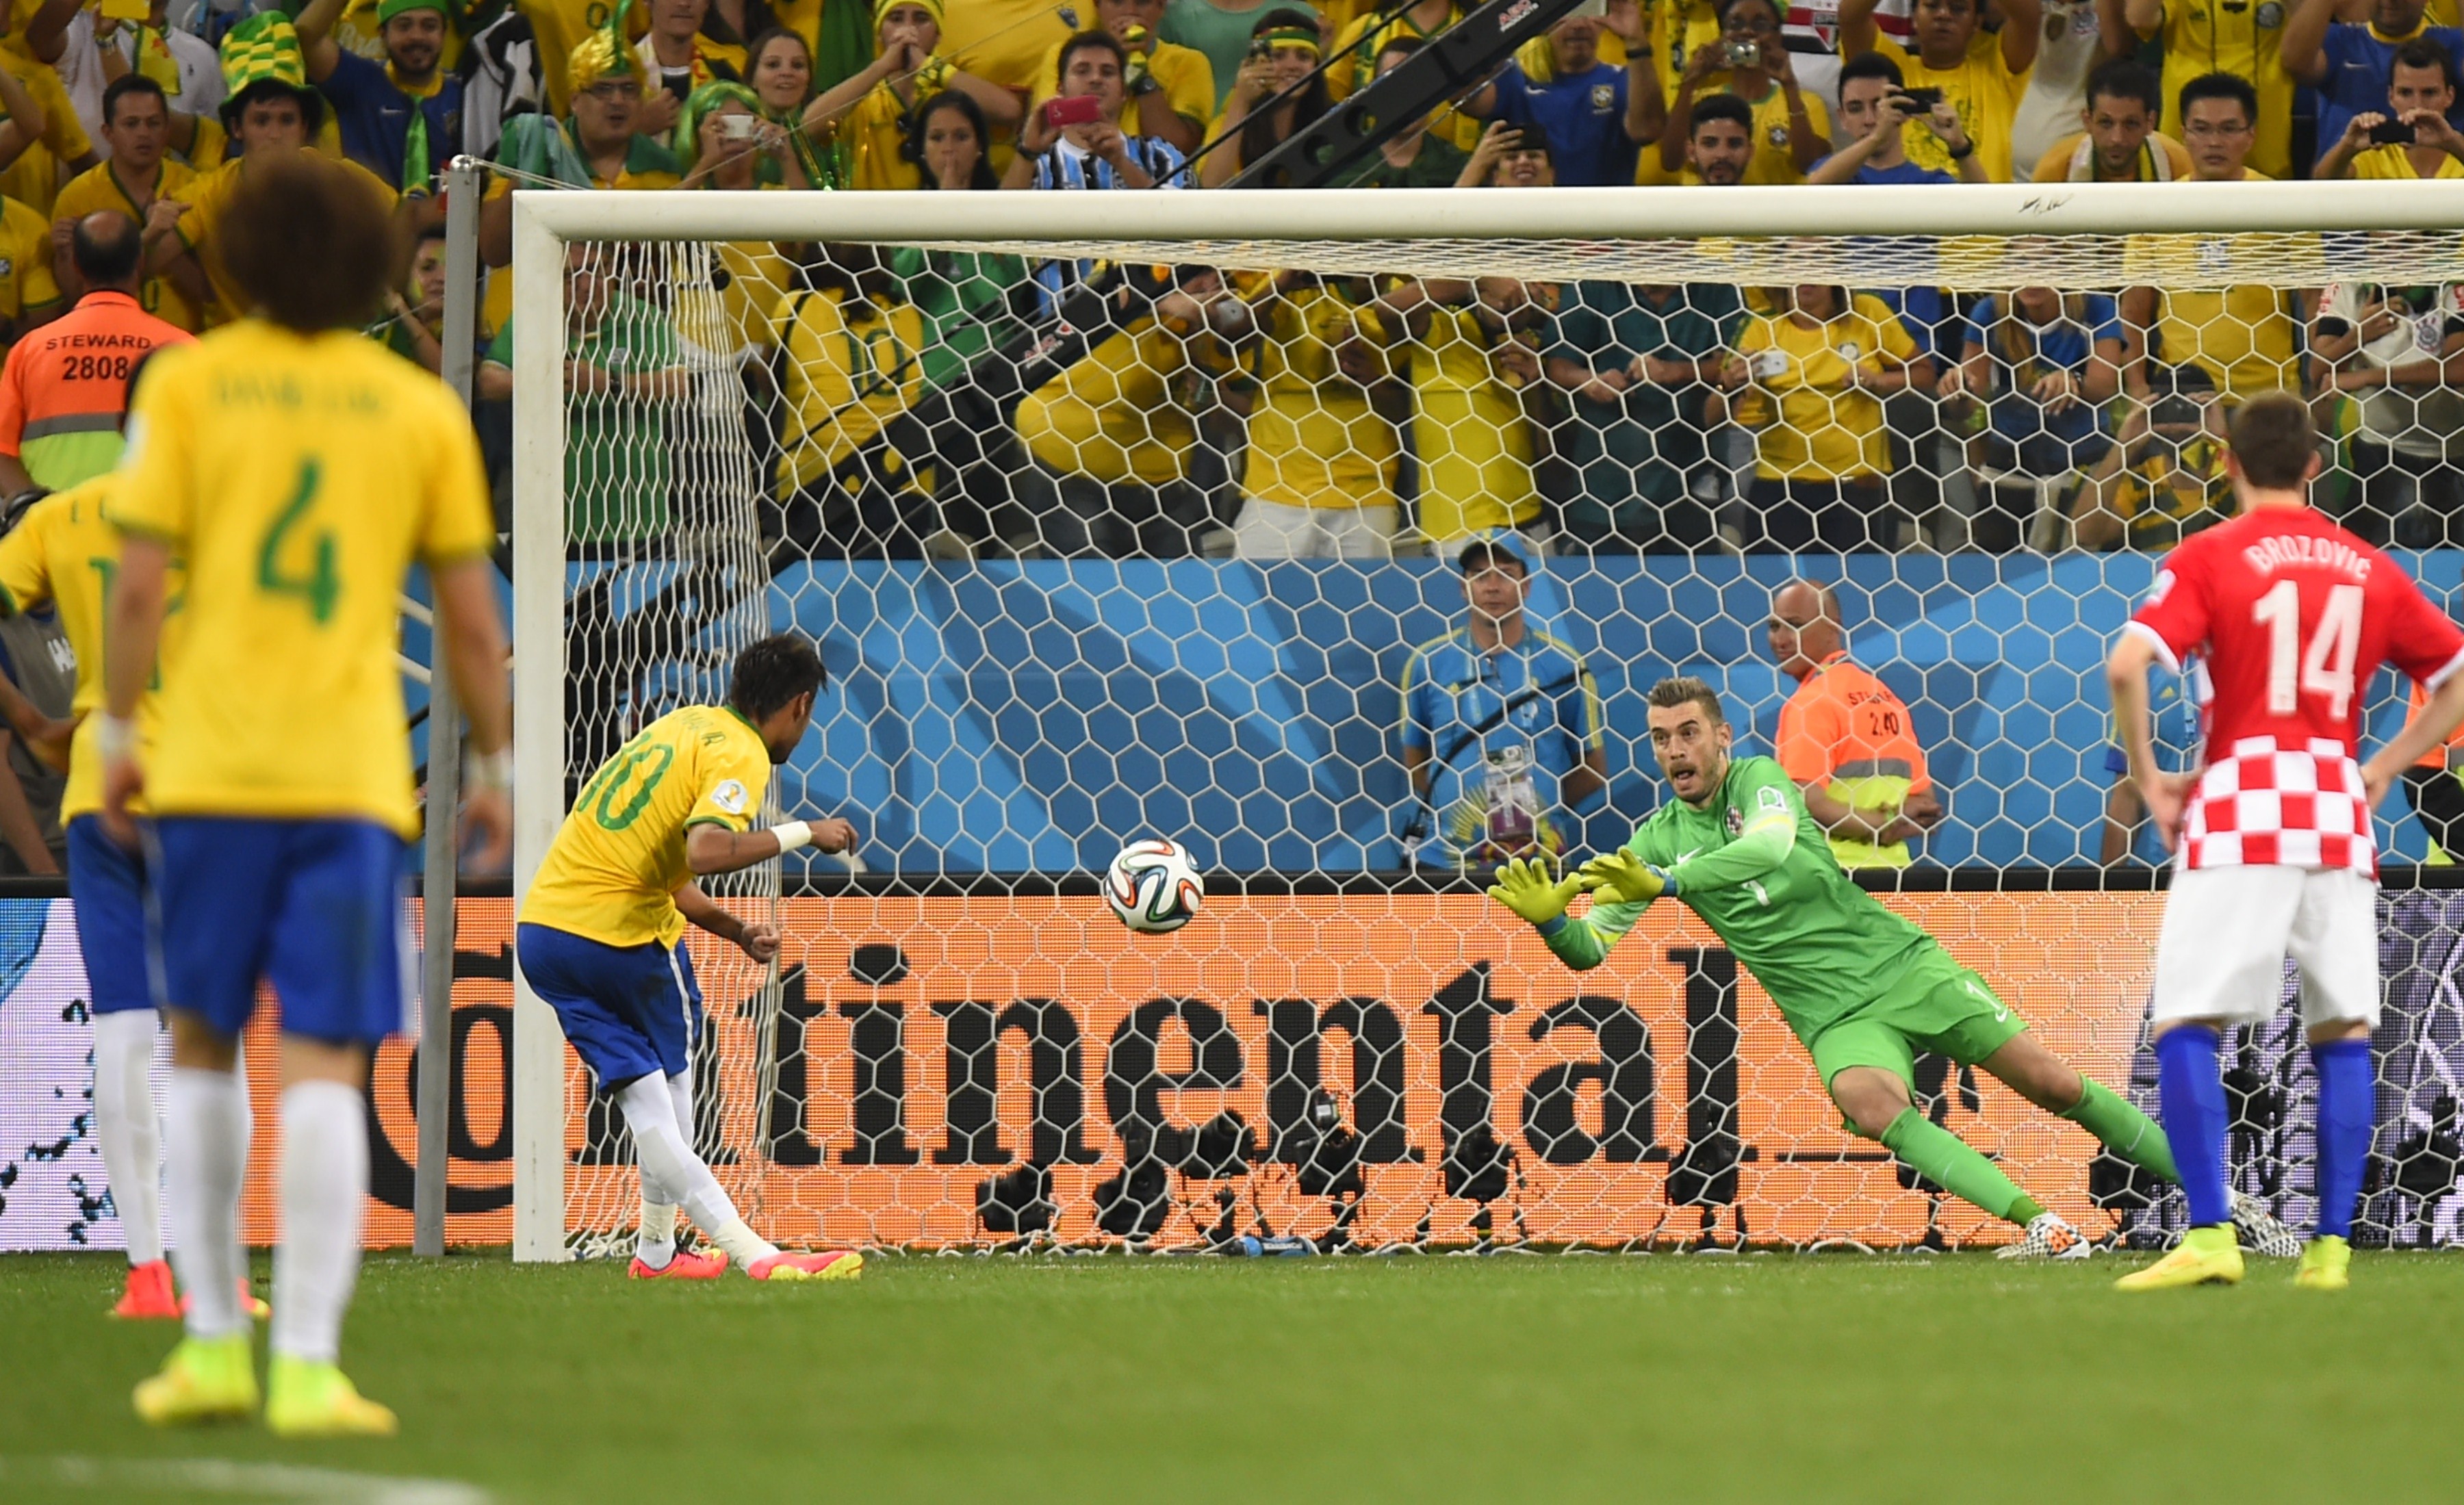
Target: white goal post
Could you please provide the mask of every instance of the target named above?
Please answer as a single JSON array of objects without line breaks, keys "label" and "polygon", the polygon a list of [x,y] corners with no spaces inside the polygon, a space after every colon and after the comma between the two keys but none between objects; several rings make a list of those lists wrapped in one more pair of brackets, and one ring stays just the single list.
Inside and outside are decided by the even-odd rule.
[{"label": "white goal post", "polygon": [[[1618,281],[1941,285],[1984,292],[2027,286],[2217,285],[2219,237],[2327,233],[2330,243],[2311,256],[2231,258],[2229,281],[2292,288],[2337,279],[2464,282],[2464,182],[2193,184],[1828,187],[1115,193],[516,192],[513,197],[514,428],[512,550],[517,903],[540,862],[565,811],[566,739],[564,248],[575,242],[820,242],[903,245],[1334,273],[1392,272],[1461,278],[1489,268],[1506,276]],[[566,1048],[553,1014],[517,978],[514,1041],[514,1258],[530,1262],[566,1258]],[[2185,255],[2145,257],[2122,270],[2135,237],[2180,237]]]}]

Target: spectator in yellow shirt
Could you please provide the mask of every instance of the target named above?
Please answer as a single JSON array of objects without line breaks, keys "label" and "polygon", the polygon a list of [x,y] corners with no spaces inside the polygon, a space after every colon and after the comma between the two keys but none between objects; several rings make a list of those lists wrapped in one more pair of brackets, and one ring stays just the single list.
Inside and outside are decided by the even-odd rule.
[{"label": "spectator in yellow shirt", "polygon": [[1309,273],[1284,273],[1256,312],[1258,331],[1243,353],[1256,386],[1241,488],[1244,501],[1234,527],[1236,555],[1243,559],[1390,557],[1399,512],[1395,484],[1401,445],[1393,425],[1372,402],[1372,389],[1388,378],[1386,328],[1374,309],[1361,306],[1342,286]]},{"label": "spectator in yellow shirt", "polygon": [[921,185],[921,169],[901,150],[912,132],[912,114],[919,102],[948,89],[961,90],[976,100],[996,131],[1005,131],[1020,120],[1020,100],[1005,88],[957,67],[939,54],[943,15],[941,0],[875,0],[873,11],[877,54],[869,67],[824,92],[807,106],[803,122],[805,132],[834,141],[849,186],[858,189],[915,189]]},{"label": "spectator in yellow shirt", "polygon": [[[158,244],[174,239],[185,205],[181,198],[197,174],[168,154],[169,109],[162,84],[144,74],[131,73],[114,81],[104,92],[103,135],[112,156],[64,185],[55,203],[53,234],[55,272],[64,289],[78,292],[67,234],[78,218],[110,208],[127,213],[144,228],[149,254]],[[184,254],[172,255],[142,283],[139,297],[144,311],[193,334],[202,331],[211,292],[196,260]]]},{"label": "spectator in yellow shirt", "polygon": [[[2004,22],[1997,33],[1981,29],[1979,0],[1916,0],[1912,13],[1913,54],[1881,33],[1873,18],[1878,0],[1841,0],[1839,11],[1840,50],[1843,59],[1877,51],[1899,64],[1907,89],[1937,89],[1953,108],[1989,178],[1999,183],[2013,181],[2012,129],[2040,46],[2040,0],[1999,0]],[[1957,169],[1936,139],[1919,135],[1908,142],[1910,157],[1922,166],[1947,171]]]},{"label": "spectator in yellow shirt", "polygon": [[2081,120],[2086,130],[2055,140],[2038,158],[2034,174],[2035,182],[2179,182],[2193,175],[2189,152],[2178,142],[2154,130],[2163,109],[2157,75],[2132,59],[2123,58],[2101,64],[2090,75]]},{"label": "spectator in yellow shirt", "polygon": [[2260,102],[2251,164],[2268,177],[2281,179],[2293,175],[2290,143],[2295,86],[2281,57],[2282,33],[2293,6],[2285,0],[2123,0],[2125,20],[2142,39],[2163,39],[2163,93],[2168,107],[2160,128],[2181,140],[2180,91],[2191,79],[2219,71],[2250,80]]},{"label": "spectator in yellow shirt", "polygon": [[[1758,290],[1759,305],[1778,311],[1750,316],[1739,338],[1727,379],[1745,385],[1724,404],[1741,425],[1757,431],[1757,464],[1744,536],[1749,552],[1865,551],[1897,547],[1900,519],[1889,514],[1882,478],[1892,470],[1881,401],[1916,382],[1922,389],[1932,382],[1930,365],[1903,323],[1880,298],[1827,284]],[[1713,398],[1711,422],[1722,417],[1723,398]]]},{"label": "spectator in yellow shirt", "polygon": [[[1685,167],[1698,97],[1725,92],[1748,106],[1752,155],[1739,182],[1776,185],[1802,183],[1808,171],[1831,153],[1829,115],[1821,100],[1801,91],[1781,34],[1781,13],[1775,0],[1727,0],[1720,11],[1721,36],[1701,46],[1685,66],[1674,102],[1666,108],[1659,144],[1660,178],[1652,180],[1646,161],[1644,179],[1663,182]],[[1714,90],[1714,79],[1726,76],[1726,90]],[[1657,75],[1652,75],[1647,87],[1657,88]]]},{"label": "spectator in yellow shirt", "polygon": [[[1095,0],[1099,26],[1121,42],[1129,59],[1124,77],[1127,98],[1116,122],[1126,134],[1162,139],[1185,155],[1197,149],[1214,114],[1215,85],[1211,65],[1203,53],[1157,38],[1165,8],[1164,0]],[[1039,108],[1059,93],[1061,43],[1055,43],[1038,73],[1033,108]]]},{"label": "spectator in yellow shirt", "polygon": [[[2417,36],[2395,53],[2386,110],[2358,112],[2317,164],[2316,177],[2395,181],[2464,177],[2464,138],[2446,118],[2454,103],[2453,61],[2435,39]],[[2393,126],[2409,133],[2404,141],[2383,141]]]}]

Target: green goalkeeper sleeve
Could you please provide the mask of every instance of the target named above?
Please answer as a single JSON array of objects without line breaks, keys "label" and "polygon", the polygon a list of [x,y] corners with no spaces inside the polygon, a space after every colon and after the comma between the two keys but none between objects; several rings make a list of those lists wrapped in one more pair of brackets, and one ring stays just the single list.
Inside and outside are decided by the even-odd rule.
[{"label": "green goalkeeper sleeve", "polygon": [[1540,932],[1546,944],[1560,960],[1574,970],[1587,971],[1599,966],[1606,958],[1621,930],[1604,935],[1588,918],[1561,917],[1559,921],[1541,928]]},{"label": "green goalkeeper sleeve", "polygon": [[1793,817],[1769,814],[1748,825],[1736,840],[1716,850],[1682,862],[1669,870],[1673,891],[1680,896],[1705,890],[1731,887],[1760,877],[1778,866],[1793,851],[1798,836]]}]

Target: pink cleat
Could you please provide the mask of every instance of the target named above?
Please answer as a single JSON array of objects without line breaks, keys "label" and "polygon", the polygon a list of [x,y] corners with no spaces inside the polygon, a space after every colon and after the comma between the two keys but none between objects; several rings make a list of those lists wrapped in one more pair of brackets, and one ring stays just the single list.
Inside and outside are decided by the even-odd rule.
[{"label": "pink cleat", "polygon": [[761,1259],[746,1267],[747,1275],[756,1280],[824,1281],[860,1278],[863,1256],[855,1251],[830,1251],[819,1253],[783,1252]]},{"label": "pink cleat", "polygon": [[181,1304],[175,1299],[172,1272],[166,1260],[157,1260],[128,1268],[123,1294],[111,1311],[111,1317],[123,1320],[177,1320],[182,1314]]},{"label": "pink cleat", "polygon": [[717,1278],[729,1266],[729,1257],[722,1250],[700,1254],[679,1250],[674,1253],[666,1266],[653,1269],[637,1255],[632,1259],[628,1268],[628,1277],[635,1279],[668,1279],[705,1280]]}]

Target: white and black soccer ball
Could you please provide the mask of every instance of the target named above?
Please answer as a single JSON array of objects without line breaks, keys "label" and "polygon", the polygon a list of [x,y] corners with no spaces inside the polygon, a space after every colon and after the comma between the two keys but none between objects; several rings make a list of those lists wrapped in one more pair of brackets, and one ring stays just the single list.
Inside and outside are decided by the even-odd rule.
[{"label": "white and black soccer ball", "polygon": [[1131,929],[1150,933],[1167,933],[1184,927],[1202,908],[1204,884],[1186,849],[1177,842],[1160,839],[1145,839],[1129,843],[1111,862],[1103,882],[1105,899],[1119,920]]}]

